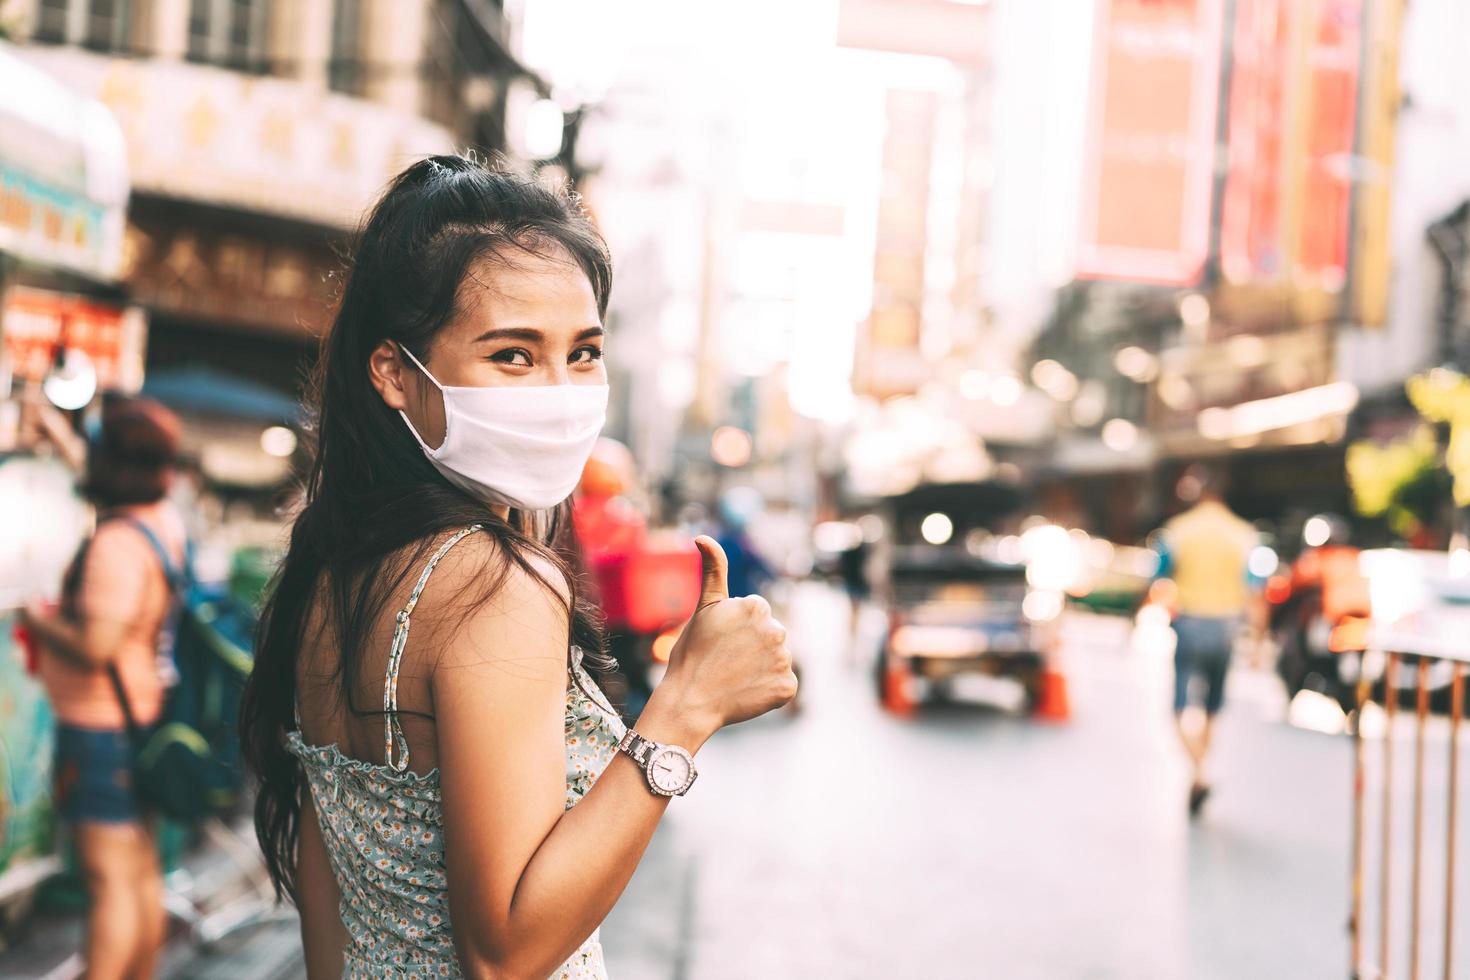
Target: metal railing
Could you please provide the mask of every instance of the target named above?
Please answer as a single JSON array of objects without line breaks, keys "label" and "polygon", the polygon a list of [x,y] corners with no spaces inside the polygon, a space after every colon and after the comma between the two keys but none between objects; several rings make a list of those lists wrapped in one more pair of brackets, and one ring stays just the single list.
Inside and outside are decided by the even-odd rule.
[{"label": "metal railing", "polygon": [[[1356,980],[1382,980],[1456,976],[1455,921],[1460,729],[1464,714],[1468,655],[1442,637],[1379,630],[1372,637],[1357,681],[1355,714],[1349,929],[1350,943],[1349,975]],[[1426,844],[1441,856],[1428,826],[1432,821],[1426,801],[1426,769],[1435,764],[1446,766],[1442,864],[1442,876],[1426,869]],[[1448,712],[1447,744],[1437,761],[1429,758],[1427,733],[1439,724],[1433,719],[1438,710]],[[1401,729],[1410,727],[1407,826],[1400,830],[1404,807],[1396,766],[1405,761]],[[1406,906],[1400,898],[1404,841],[1397,835],[1407,832],[1408,893]],[[1381,707],[1379,731],[1369,731],[1368,717],[1376,704]],[[1443,899],[1442,917],[1433,915],[1427,900]],[[1436,971],[1430,963],[1430,947],[1437,947],[1441,960]],[[1442,919],[1443,935],[1434,936],[1434,919]],[[1412,711],[1411,727],[1400,720],[1403,711]],[[1376,800],[1369,791],[1370,781],[1380,791]],[[1432,692],[1441,702],[1431,713]],[[1440,683],[1431,685],[1432,672]]]}]

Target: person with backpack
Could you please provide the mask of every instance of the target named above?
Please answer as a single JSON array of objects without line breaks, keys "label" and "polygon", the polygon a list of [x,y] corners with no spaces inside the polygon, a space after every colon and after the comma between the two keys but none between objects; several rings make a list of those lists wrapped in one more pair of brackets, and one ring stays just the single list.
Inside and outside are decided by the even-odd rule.
[{"label": "person with backpack", "polygon": [[151,399],[109,396],[102,407],[100,429],[88,440],[82,492],[97,508],[96,530],[82,546],[65,575],[59,607],[53,612],[36,603],[23,612],[23,623],[41,647],[40,674],[57,719],[55,771],[57,814],[68,826],[90,900],[84,954],[89,979],[151,977],[166,928],[162,872],[147,813],[134,784],[136,732],[155,724],[163,709],[170,668],[164,649],[176,606],[175,592],[153,542],[158,541],[180,566],[186,551],[186,531],[180,515],[167,499],[179,445],[181,425],[176,415]]}]

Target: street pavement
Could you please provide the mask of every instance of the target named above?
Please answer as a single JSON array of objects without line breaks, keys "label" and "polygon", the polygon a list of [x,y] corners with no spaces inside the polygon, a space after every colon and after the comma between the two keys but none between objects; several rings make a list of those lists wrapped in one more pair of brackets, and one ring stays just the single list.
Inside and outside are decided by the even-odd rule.
[{"label": "street pavement", "polygon": [[[803,586],[791,616],[792,645],[805,665],[801,713],[761,719],[719,734],[699,755],[700,780],[689,797],[674,803],[634,880],[602,930],[610,972],[618,980],[732,980],[748,978],[1002,978],[1006,980],[1147,980],[1347,977],[1352,741],[1286,725],[1284,696],[1273,674],[1238,664],[1216,738],[1215,793],[1198,823],[1186,818],[1187,773],[1169,712],[1171,668],[1168,648],[1132,643],[1127,620],[1070,616],[1063,641],[1073,716],[1064,724],[1040,724],[979,704],[935,707],[910,720],[893,717],[877,707],[867,667],[849,651],[844,599],[817,586]],[[1432,844],[1427,845],[1425,976],[1438,967],[1443,785],[1435,766],[1427,783]],[[1393,950],[1404,956],[1408,861],[1398,853]],[[859,644],[875,647],[883,618],[874,612]],[[1407,800],[1408,758],[1400,753],[1398,799]],[[1470,933],[1459,915],[1459,947],[1470,964]],[[1431,731],[1431,754],[1445,743],[1443,727]],[[1407,810],[1394,817],[1407,830]]]},{"label": "street pavement", "polygon": [[[701,778],[689,797],[675,801],[629,888],[601,930],[613,980],[996,978],[1003,980],[1214,980],[1347,977],[1352,741],[1284,724],[1285,701],[1272,674],[1237,663],[1217,735],[1214,797],[1193,825],[1184,812],[1187,776],[1171,725],[1169,655],[1158,643],[1139,643],[1126,620],[1070,615],[1062,641],[1072,714],[1065,723],[1039,723],[994,706],[1011,693],[1002,686],[968,702],[924,708],[913,718],[892,717],[875,703],[869,660],[883,629],[883,616],[870,609],[855,645],[849,636],[845,598],[821,585],[800,585],[787,618],[803,672],[802,707],[722,731],[699,755]],[[289,923],[241,937],[213,957],[175,950],[168,977],[302,976],[290,967],[295,940]],[[1428,768],[1424,975],[1441,976],[1444,768]],[[1392,944],[1397,968],[1407,962],[1407,804],[1397,808]],[[1411,745],[1400,719],[1395,799],[1408,801]],[[1368,953],[1377,959],[1376,848],[1371,849]],[[1460,901],[1456,933],[1462,964],[1470,964],[1469,900]],[[1429,756],[1441,759],[1448,730],[1441,719],[1429,727]],[[1382,741],[1372,741],[1369,789],[1376,793]]]}]

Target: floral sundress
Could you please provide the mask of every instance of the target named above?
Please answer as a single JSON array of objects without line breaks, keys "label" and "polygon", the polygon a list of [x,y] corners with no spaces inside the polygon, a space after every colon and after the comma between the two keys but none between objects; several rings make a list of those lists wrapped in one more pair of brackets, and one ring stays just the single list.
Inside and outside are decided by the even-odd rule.
[{"label": "floral sundress", "polygon": [[[397,716],[398,674],[414,608],[436,565],[457,542],[483,528],[477,524],[457,532],[431,557],[397,618],[385,683],[385,765],[347,757],[336,745],[307,745],[298,729],[287,734],[287,746],[302,764],[341,897],[340,914],[349,936],[343,978],[462,977],[454,949],[449,915],[439,771],[417,774],[408,769],[409,750]],[[583,797],[613,757],[626,727],[583,666],[581,650],[573,647],[568,680],[564,728],[567,810]],[[554,974],[551,980],[607,980],[598,933],[594,932]]]}]

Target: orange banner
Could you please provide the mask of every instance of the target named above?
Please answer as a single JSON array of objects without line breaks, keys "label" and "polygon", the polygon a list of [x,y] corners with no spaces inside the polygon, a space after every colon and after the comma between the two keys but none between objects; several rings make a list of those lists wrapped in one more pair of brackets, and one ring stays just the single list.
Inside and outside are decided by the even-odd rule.
[{"label": "orange banner", "polygon": [[1082,277],[1190,285],[1198,280],[1208,253],[1223,21],[1222,0],[1100,0],[1097,17],[1093,96],[1090,113],[1077,274]]},{"label": "orange banner", "polygon": [[1293,278],[1334,292],[1341,287],[1347,270],[1362,34],[1362,0],[1320,0],[1314,3],[1294,3],[1287,0],[1238,0],[1230,106],[1229,163],[1221,231],[1222,267],[1227,278],[1240,282]]}]

